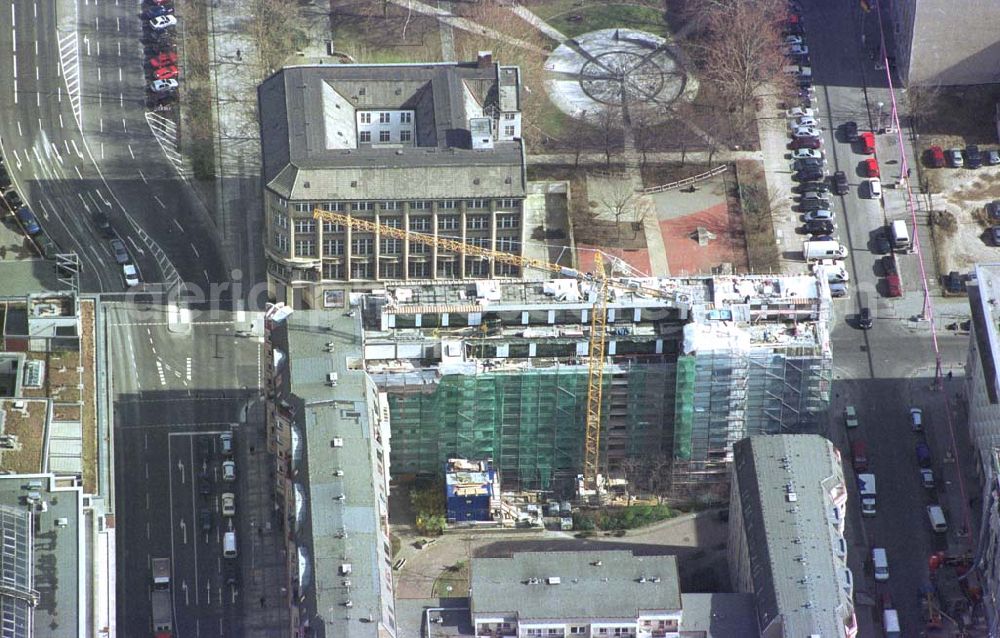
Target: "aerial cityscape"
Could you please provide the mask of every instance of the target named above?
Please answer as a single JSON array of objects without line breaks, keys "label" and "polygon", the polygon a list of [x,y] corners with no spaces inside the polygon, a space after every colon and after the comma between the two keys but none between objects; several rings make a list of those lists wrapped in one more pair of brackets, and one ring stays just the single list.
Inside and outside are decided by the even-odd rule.
[{"label": "aerial cityscape", "polygon": [[991,0],[233,0],[13,0],[0,14],[0,238],[0,638],[830,638],[921,637],[1000,638],[1000,80],[1000,2]]}]

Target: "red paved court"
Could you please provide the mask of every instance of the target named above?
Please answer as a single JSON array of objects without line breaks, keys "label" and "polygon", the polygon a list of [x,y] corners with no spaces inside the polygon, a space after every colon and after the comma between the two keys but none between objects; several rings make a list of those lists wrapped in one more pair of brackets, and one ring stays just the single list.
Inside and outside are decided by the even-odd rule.
[{"label": "red paved court", "polygon": [[644,249],[638,250],[624,250],[579,243],[577,246],[578,261],[580,270],[584,272],[591,272],[593,268],[594,258],[593,250],[598,249],[605,253],[618,257],[643,274],[648,275],[651,273],[651,269],[648,251]]},{"label": "red paved court", "polygon": [[[725,203],[721,203],[698,212],[659,223],[667,258],[670,274],[676,276],[695,274],[710,274],[713,267],[725,262],[731,262],[736,273],[746,271],[747,258],[742,228],[738,218],[731,216]],[[698,244],[696,233],[698,227],[704,227],[716,236],[705,247]]]}]

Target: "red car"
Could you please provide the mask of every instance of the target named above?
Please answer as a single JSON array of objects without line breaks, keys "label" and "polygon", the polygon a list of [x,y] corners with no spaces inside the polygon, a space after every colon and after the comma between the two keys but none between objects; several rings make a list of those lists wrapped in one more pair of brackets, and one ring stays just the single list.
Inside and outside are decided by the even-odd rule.
[{"label": "red car", "polygon": [[862,147],[862,152],[865,154],[875,154],[875,137],[873,133],[869,131],[867,131],[860,133],[859,137]]},{"label": "red car", "polygon": [[851,444],[852,459],[855,472],[865,472],[868,468],[868,461],[866,453],[866,446],[864,441],[856,441]]},{"label": "red car", "polygon": [[870,178],[875,177],[880,177],[880,173],[878,164],[876,158],[869,158],[863,162],[865,170],[866,176]]},{"label": "red car", "polygon": [[928,153],[928,162],[931,168],[940,168],[945,166],[945,158],[943,150],[940,146],[934,145],[929,148]]},{"label": "red car", "polygon": [[156,80],[166,80],[178,77],[179,72],[177,66],[169,66],[156,69],[154,75]]},{"label": "red car", "polygon": [[178,58],[177,53],[175,52],[164,52],[155,57],[150,58],[149,63],[152,68],[157,69],[164,67],[171,66],[175,64]]},{"label": "red car", "polygon": [[789,145],[789,148],[793,150],[802,149],[820,149],[822,145],[822,138],[794,138]]}]

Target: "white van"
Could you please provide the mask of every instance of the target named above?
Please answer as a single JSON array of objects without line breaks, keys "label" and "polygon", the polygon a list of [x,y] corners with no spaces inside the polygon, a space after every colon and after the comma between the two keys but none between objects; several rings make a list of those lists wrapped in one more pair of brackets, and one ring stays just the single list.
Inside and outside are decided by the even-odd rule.
[{"label": "white van", "polygon": [[893,609],[886,609],[883,613],[883,625],[886,638],[897,638],[902,635],[897,610]]},{"label": "white van", "polygon": [[889,578],[889,574],[886,549],[877,547],[872,549],[872,559],[874,567],[874,577],[877,582],[886,582]]},{"label": "white van", "polygon": [[927,512],[930,524],[934,532],[941,533],[947,532],[947,523],[942,508],[938,505],[929,505],[927,508]]},{"label": "white van", "polygon": [[868,180],[868,185],[870,198],[877,199],[881,197],[882,192],[881,187],[881,183],[879,178],[873,178]]},{"label": "white van", "polygon": [[223,541],[223,556],[226,558],[235,558],[237,555],[237,548],[236,535],[234,531],[229,531],[224,534]]},{"label": "white van", "polygon": [[891,225],[892,236],[894,248],[898,250],[904,250],[909,248],[911,244],[911,240],[905,220],[894,220]]}]

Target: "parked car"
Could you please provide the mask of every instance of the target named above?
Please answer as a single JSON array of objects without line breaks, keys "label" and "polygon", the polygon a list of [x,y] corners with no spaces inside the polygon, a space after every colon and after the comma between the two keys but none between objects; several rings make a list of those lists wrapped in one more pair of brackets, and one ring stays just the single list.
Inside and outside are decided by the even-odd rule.
[{"label": "parked car", "polygon": [[814,109],[811,108],[795,107],[786,111],[786,115],[789,119],[807,117],[810,118],[814,118],[816,114]]},{"label": "parked car", "polygon": [[838,195],[846,195],[849,191],[848,181],[844,171],[836,171],[833,176],[834,188],[834,192]]},{"label": "parked car", "polygon": [[921,468],[919,472],[922,486],[926,489],[935,489],[935,481],[934,477],[933,470],[928,468]]},{"label": "parked car", "polygon": [[199,517],[200,525],[202,533],[210,533],[213,527],[213,518],[211,510],[203,508],[200,510]]},{"label": "parked car", "polygon": [[844,283],[830,283],[829,287],[832,298],[838,298],[845,297],[848,292],[848,285]]},{"label": "parked car", "polygon": [[832,210],[832,203],[826,200],[820,199],[818,200],[809,200],[801,201],[798,205],[799,210],[802,212],[814,211],[822,209]]},{"label": "parked car", "polygon": [[9,176],[4,166],[0,162],[0,190],[6,189],[11,185],[11,181]]},{"label": "parked car", "polygon": [[[893,273],[886,276],[886,288],[887,296],[892,298],[901,297],[902,293],[901,281],[899,275],[894,271]],[[891,255],[886,258],[891,258]]]},{"label": "parked car", "polygon": [[880,173],[878,163],[875,158],[869,158],[862,163],[865,175],[870,178],[873,177],[880,177]]},{"label": "parked car", "polygon": [[875,153],[875,137],[873,132],[866,131],[859,134],[858,138],[861,144],[862,153],[871,155]]},{"label": "parked car", "polygon": [[804,42],[802,35],[788,35],[783,40],[784,44],[788,45],[803,44]]},{"label": "parked car", "polygon": [[947,291],[954,294],[961,293],[963,289],[963,281],[959,271],[950,271],[948,275],[945,278],[945,287]]},{"label": "parked car", "polygon": [[127,248],[124,242],[120,238],[110,239],[110,244],[114,258],[117,264],[124,265],[130,261],[130,256]]},{"label": "parked car", "polygon": [[149,65],[153,68],[161,68],[175,65],[178,59],[177,51],[164,51],[149,59]]},{"label": "parked car", "polygon": [[960,149],[949,149],[947,152],[948,162],[952,168],[961,168],[964,164],[962,153]]},{"label": "parked car", "polygon": [[867,471],[869,464],[866,451],[866,442],[861,440],[857,440],[851,443],[852,464],[855,472],[863,472]]},{"label": "parked car", "polygon": [[877,199],[881,197],[881,183],[879,178],[872,178],[867,180],[867,184],[869,197],[873,199]]},{"label": "parked car", "polygon": [[162,80],[155,80],[150,84],[150,88],[153,92],[162,93],[176,90],[179,86],[177,79],[164,79]]},{"label": "parked car", "polygon": [[932,464],[930,450],[926,443],[922,442],[918,442],[915,446],[916,456],[917,454],[918,463],[921,468],[930,468]]},{"label": "parked car", "polygon": [[806,233],[812,235],[828,235],[834,232],[837,225],[830,220],[816,220],[805,222],[804,227]]},{"label": "parked car", "polygon": [[815,182],[801,182],[795,189],[800,193],[804,193],[810,191],[822,193],[825,193],[829,191],[829,185],[824,181],[817,181]]},{"label": "parked car", "polygon": [[148,23],[151,29],[155,31],[162,31],[177,26],[177,18],[172,15],[162,15],[151,19],[150,19]]},{"label": "parked car", "polygon": [[36,235],[41,232],[41,228],[37,219],[31,210],[26,206],[22,205],[17,210],[16,217],[20,225],[26,234],[30,236]]},{"label": "parked car", "polygon": [[820,241],[836,241],[835,237],[828,235],[821,235],[819,236],[815,236],[811,238],[811,241],[817,242]]},{"label": "parked car", "polygon": [[222,463],[223,474],[222,477],[224,481],[230,482],[235,481],[235,462],[231,460],[227,460]]},{"label": "parked car", "polygon": [[988,230],[989,235],[992,245],[996,246],[1000,246],[1000,226],[993,226]]},{"label": "parked car", "polygon": [[824,173],[822,169],[816,168],[808,168],[798,172],[793,175],[793,179],[796,181],[810,181],[823,179]]},{"label": "parked car", "polygon": [[873,247],[872,251],[874,254],[883,255],[888,254],[891,250],[891,244],[885,233],[880,231],[875,234],[873,238]]},{"label": "parked car", "polygon": [[140,15],[143,20],[151,20],[163,16],[172,15],[175,8],[163,5],[146,8]]},{"label": "parked car", "polygon": [[821,137],[822,133],[820,129],[813,127],[797,127],[792,129],[792,137],[802,137],[817,138]]},{"label": "parked car", "polygon": [[929,148],[927,152],[927,164],[932,168],[941,168],[945,166],[945,157],[944,152],[940,146],[934,145]]},{"label": "parked car", "polygon": [[922,408],[912,407],[909,410],[909,422],[911,427],[911,431],[915,432],[919,432],[923,431],[923,423]]},{"label": "parked car", "polygon": [[807,127],[820,128],[820,124],[814,117],[808,116],[802,116],[790,123],[791,129]]},{"label": "parked car", "polygon": [[870,309],[867,305],[862,307],[858,315],[858,325],[861,329],[866,330],[873,328],[873,317]]},{"label": "parked car", "polygon": [[796,149],[791,155],[792,160],[811,159],[822,160],[823,154],[821,150],[804,148],[802,149]]},{"label": "parked car", "polygon": [[967,167],[971,169],[978,169],[982,164],[982,156],[977,145],[968,145],[965,150],[965,162]]},{"label": "parked car", "polygon": [[804,137],[798,138],[799,137],[793,139],[788,147],[794,150],[799,149],[818,149],[822,147],[823,143],[823,139],[818,137],[814,138]]},{"label": "parked car", "polygon": [[801,43],[789,45],[785,52],[789,55],[808,55],[809,49],[807,45]]},{"label": "parked car", "polygon": [[24,204],[16,191],[11,191],[4,196],[4,200],[11,211],[15,211]]},{"label": "parked car", "polygon": [[800,193],[799,197],[801,202],[821,200],[827,202],[828,192],[824,190],[807,190]]},{"label": "parked car", "polygon": [[842,126],[844,137],[846,142],[851,143],[858,141],[859,137],[857,123],[853,121],[847,121]]},{"label": "parked car", "polygon": [[992,166],[1000,164],[1000,152],[996,149],[991,149],[986,152],[985,157],[986,157],[985,162],[988,165]]},{"label": "parked car", "polygon": [[166,80],[176,78],[179,74],[179,69],[175,66],[171,66],[167,67],[162,67],[154,69],[151,76],[156,80]]},{"label": "parked car", "polygon": [[807,158],[805,159],[799,159],[794,161],[790,166],[792,171],[800,171],[811,168],[822,169],[824,163],[822,159],[812,158]]},{"label": "parked car", "polygon": [[43,233],[38,233],[33,239],[41,257],[48,259],[53,258],[58,252],[58,248],[52,239]]},{"label": "parked car", "polygon": [[1000,200],[994,200],[986,204],[986,211],[988,216],[992,219],[1000,219]]},{"label": "parked car", "polygon": [[223,516],[231,517],[235,516],[236,511],[235,500],[235,494],[231,492],[222,493],[221,500],[222,505],[221,508]]},{"label": "parked car", "polygon": [[897,269],[895,260],[894,255],[890,254],[882,258],[881,262],[882,270],[885,275],[897,275]]}]

